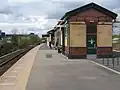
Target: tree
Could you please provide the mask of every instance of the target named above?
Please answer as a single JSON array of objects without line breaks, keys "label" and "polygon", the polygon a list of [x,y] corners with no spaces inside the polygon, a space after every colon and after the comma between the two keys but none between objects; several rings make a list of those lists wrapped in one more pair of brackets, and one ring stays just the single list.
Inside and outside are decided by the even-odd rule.
[{"label": "tree", "polygon": [[19,31],[15,28],[14,28],[11,30],[12,34],[16,35],[18,32]]},{"label": "tree", "polygon": [[116,35],[113,35],[113,38],[120,38],[120,34]]},{"label": "tree", "polygon": [[32,44],[36,44],[36,43],[40,42],[40,39],[38,35],[30,35],[31,42]]}]

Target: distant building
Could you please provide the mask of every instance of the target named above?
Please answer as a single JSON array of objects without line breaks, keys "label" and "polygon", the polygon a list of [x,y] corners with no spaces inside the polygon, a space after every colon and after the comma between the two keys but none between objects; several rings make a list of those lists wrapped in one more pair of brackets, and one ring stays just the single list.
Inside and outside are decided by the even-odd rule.
[{"label": "distant building", "polygon": [[36,35],[34,33],[30,33],[29,35]]},{"label": "distant building", "polygon": [[117,43],[120,42],[120,38],[114,38],[113,41],[113,43]]}]

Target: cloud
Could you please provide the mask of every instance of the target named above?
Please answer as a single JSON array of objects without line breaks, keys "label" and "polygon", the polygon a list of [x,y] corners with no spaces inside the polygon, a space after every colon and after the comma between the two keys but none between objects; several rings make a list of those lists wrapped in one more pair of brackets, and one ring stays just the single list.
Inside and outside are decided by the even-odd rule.
[{"label": "cloud", "polygon": [[[2,0],[0,4],[0,27],[8,33],[9,33],[9,27],[10,29],[14,28],[18,28],[20,31],[21,32],[25,31],[26,32],[33,32],[30,30],[32,30],[37,33],[44,33],[53,28],[56,24],[59,19],[67,12],[78,7],[82,6],[91,2],[94,2],[105,7],[106,8],[111,10],[114,11],[120,15],[120,7],[119,5],[120,1],[118,0]],[[33,29],[30,29],[28,28],[32,28]],[[8,32],[7,30],[8,28]]]},{"label": "cloud", "polygon": [[4,7],[6,8],[0,9],[0,14],[4,14],[9,15],[7,14],[12,14],[12,12],[9,7]]},{"label": "cloud", "polygon": [[[84,5],[85,4],[89,3],[90,2],[95,2],[99,4],[104,6],[105,7],[110,9],[111,10],[112,10],[119,7],[119,5],[118,5],[120,1],[118,0],[114,0],[114,4],[113,2],[112,4],[113,0],[91,0],[93,1],[89,0],[84,0],[86,1],[80,0],[73,0],[75,1],[71,0],[46,0],[48,1],[44,0],[11,0],[12,3],[11,4],[12,6],[10,7],[17,8],[17,9],[13,11],[17,13],[18,13],[18,10],[20,14],[23,14],[23,16],[33,15],[34,17],[34,15],[37,16],[35,15],[40,16],[49,16],[46,18],[51,19],[60,19],[64,14],[66,12],[73,9]],[[14,1],[14,5],[13,3]]]}]

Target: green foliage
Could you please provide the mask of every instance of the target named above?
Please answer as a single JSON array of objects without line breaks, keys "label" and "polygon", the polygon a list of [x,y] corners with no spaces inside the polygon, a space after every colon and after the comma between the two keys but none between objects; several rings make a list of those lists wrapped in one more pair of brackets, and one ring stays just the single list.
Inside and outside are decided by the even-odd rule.
[{"label": "green foliage", "polygon": [[[113,35],[113,39],[116,38],[120,38],[120,34],[118,35]],[[118,41],[115,43],[120,44],[120,40],[116,40]]]},{"label": "green foliage", "polygon": [[29,39],[25,38],[21,38],[18,45],[20,49],[21,48],[25,48],[31,44]]},{"label": "green foliage", "polygon": [[120,38],[120,34],[118,35],[113,35],[113,38]]},{"label": "green foliage", "polygon": [[25,48],[26,48],[30,45],[35,45],[39,43],[40,43],[40,39],[38,35],[31,35],[19,36],[16,35],[12,36],[9,43],[8,43],[6,39],[5,38],[2,42],[4,43],[1,45],[0,46],[0,56],[1,56],[14,51],[18,49]]},{"label": "green foliage", "polygon": [[47,39],[45,38],[41,38],[40,41],[42,43],[46,43],[47,41]]},{"label": "green foliage", "polygon": [[4,43],[4,44],[0,46],[0,56],[7,54],[16,50],[16,49],[15,45],[14,47],[12,43]]},{"label": "green foliage", "polygon": [[29,46],[29,45],[33,45],[39,42],[40,40],[40,38],[36,35],[31,35],[29,36],[25,36],[20,38],[19,43],[20,44],[18,44],[20,48],[25,48]]},{"label": "green foliage", "polygon": [[11,41],[15,48],[16,47],[18,46],[18,37],[15,35],[13,35],[11,39]]},{"label": "green foliage", "polygon": [[35,44],[41,41],[40,40],[40,39],[38,35],[32,35],[30,36],[31,44]]}]

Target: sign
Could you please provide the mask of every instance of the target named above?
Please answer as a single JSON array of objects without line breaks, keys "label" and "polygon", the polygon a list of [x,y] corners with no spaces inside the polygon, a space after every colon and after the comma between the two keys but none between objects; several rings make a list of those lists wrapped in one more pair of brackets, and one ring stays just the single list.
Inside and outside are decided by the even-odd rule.
[{"label": "sign", "polygon": [[92,38],[91,40],[87,41],[90,42],[92,44],[95,42]]}]

